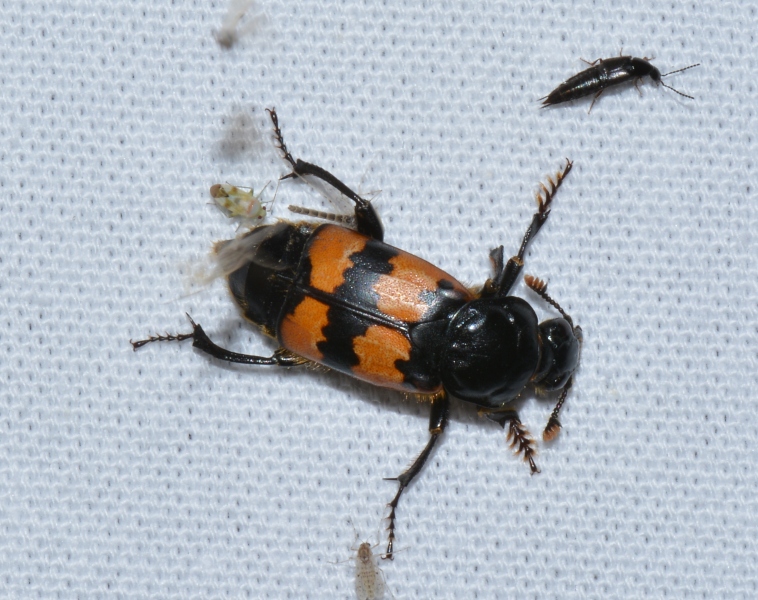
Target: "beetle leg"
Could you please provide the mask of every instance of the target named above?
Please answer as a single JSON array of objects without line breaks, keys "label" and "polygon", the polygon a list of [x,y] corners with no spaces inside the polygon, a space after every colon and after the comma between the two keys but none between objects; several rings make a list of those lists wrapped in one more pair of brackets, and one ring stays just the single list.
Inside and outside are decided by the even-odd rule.
[{"label": "beetle leg", "polygon": [[639,84],[641,82],[642,78],[639,78],[635,79],[634,85],[640,97],[644,96],[643,95],[640,89]]},{"label": "beetle leg", "polygon": [[152,336],[147,339],[134,342],[131,342],[135,350],[151,342],[168,341],[181,341],[189,339],[193,339],[193,346],[217,359],[228,362],[255,365],[265,365],[290,367],[307,363],[307,360],[283,348],[277,349],[271,357],[265,357],[238,353],[222,348],[211,341],[200,325],[195,323],[189,315],[187,315],[193,328],[193,333],[173,335],[169,334],[161,336]]},{"label": "beetle leg", "polygon": [[525,234],[518,254],[510,258],[504,268],[497,272],[498,265],[493,254],[497,253],[498,249],[493,250],[490,255],[495,263],[496,271],[494,279],[487,281],[492,283],[491,287],[485,284],[485,293],[490,289],[494,290],[494,296],[503,297],[507,295],[515,282],[524,265],[524,256],[528,245],[538,232],[547,219],[550,213],[550,205],[556,192],[571,169],[573,164],[568,158],[564,170],[555,174],[555,181],[548,177],[549,187],[541,184],[542,191],[537,194],[538,210],[533,216],[532,221]]},{"label": "beetle leg", "polygon": [[601,95],[605,90],[605,88],[599,90],[593,99],[593,100],[588,111],[589,115],[595,103]]},{"label": "beetle leg", "polygon": [[281,179],[299,176],[312,175],[330,185],[355,203],[355,219],[357,231],[379,241],[383,241],[383,227],[380,219],[372,204],[367,200],[361,197],[331,173],[316,165],[299,159],[295,160],[289,152],[283,139],[275,109],[267,109],[273,124],[277,145],[286,161],[290,163],[293,171]]},{"label": "beetle leg", "polygon": [[531,474],[539,473],[540,471],[534,460],[536,453],[533,440],[529,432],[522,423],[518,414],[515,410],[509,409],[498,412],[488,412],[483,410],[479,412],[504,428],[508,422],[508,429],[507,440],[517,456],[523,454],[524,461],[529,463]]},{"label": "beetle leg", "polygon": [[602,62],[603,58],[599,58],[591,62],[587,61],[584,59],[580,57],[580,60],[586,64],[590,66],[595,66],[597,63]]},{"label": "beetle leg", "polygon": [[449,401],[447,394],[443,392],[432,400],[429,426],[430,438],[426,446],[409,468],[397,477],[384,479],[399,482],[399,488],[393,500],[389,503],[390,511],[388,528],[389,532],[387,551],[384,558],[392,560],[393,555],[395,520],[395,511],[402,493],[423,467],[438,439],[446,427],[449,410]]},{"label": "beetle leg", "polygon": [[484,298],[496,296],[497,291],[498,282],[502,280],[505,266],[504,265],[504,248],[502,245],[496,248],[495,248],[490,251],[490,259],[493,265],[493,277],[486,280],[480,293],[480,297]]}]

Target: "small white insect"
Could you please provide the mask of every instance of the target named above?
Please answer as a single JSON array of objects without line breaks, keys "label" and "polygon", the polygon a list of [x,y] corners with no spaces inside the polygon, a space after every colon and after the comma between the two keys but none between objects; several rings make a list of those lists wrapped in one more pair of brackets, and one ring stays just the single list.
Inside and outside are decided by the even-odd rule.
[{"label": "small white insect", "polygon": [[253,188],[239,187],[225,183],[223,184],[214,184],[210,189],[210,194],[217,206],[230,218],[238,219],[241,224],[252,226],[263,220],[267,214],[267,210],[261,197],[268,184],[255,196]]},{"label": "small white insect", "polygon": [[229,6],[228,11],[222,22],[222,26],[218,31],[214,31],[214,36],[218,44],[224,48],[229,49],[237,42],[239,38],[253,31],[261,19],[257,17],[248,21],[245,25],[238,27],[240,22],[256,0],[231,0]]},{"label": "small white insect", "polygon": [[379,545],[373,547],[367,542],[362,542],[359,547],[355,559],[355,583],[356,597],[360,600],[379,600],[384,598],[386,584],[383,573],[379,567],[376,561],[379,555],[375,556],[372,549]]},{"label": "small white insect", "polygon": [[[355,591],[357,600],[380,600],[384,598],[387,588],[383,573],[377,562],[383,556],[379,554],[374,554],[373,550],[379,546],[382,542],[372,545],[365,541],[360,543],[357,549],[353,546],[351,550],[356,553],[353,558],[332,563],[336,564],[353,561],[355,568]],[[353,525],[355,533],[355,540],[358,541],[359,537]]]}]

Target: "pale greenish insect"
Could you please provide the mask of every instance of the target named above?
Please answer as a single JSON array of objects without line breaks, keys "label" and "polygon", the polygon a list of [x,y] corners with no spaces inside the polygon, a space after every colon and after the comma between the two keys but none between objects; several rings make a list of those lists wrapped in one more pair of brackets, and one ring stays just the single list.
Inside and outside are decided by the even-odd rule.
[{"label": "pale greenish insect", "polygon": [[238,219],[241,224],[253,226],[264,219],[268,213],[265,204],[261,199],[262,195],[268,184],[256,195],[252,187],[240,187],[226,183],[222,184],[214,184],[210,189],[210,194],[217,206],[230,218]]}]

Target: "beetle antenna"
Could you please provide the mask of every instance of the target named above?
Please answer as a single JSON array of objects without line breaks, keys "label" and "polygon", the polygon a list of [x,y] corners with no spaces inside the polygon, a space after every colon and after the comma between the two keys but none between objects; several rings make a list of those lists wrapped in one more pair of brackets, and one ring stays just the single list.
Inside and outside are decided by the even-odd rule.
[{"label": "beetle antenna", "polygon": [[661,81],[660,83],[665,87],[672,90],[681,96],[694,100],[694,97],[688,95],[683,93],[668,85]]},{"label": "beetle antenna", "polygon": [[661,76],[662,77],[681,72],[695,67],[700,66],[701,63],[697,63],[677,70],[672,71]]},{"label": "beetle antenna", "polygon": [[[701,65],[698,63],[692,65],[669,72],[660,76],[663,77],[678,73]],[[675,92],[681,96],[694,100],[694,97],[688,95],[683,93],[668,85],[661,81],[660,83],[665,87]]]},{"label": "beetle antenna", "polygon": [[574,327],[572,318],[562,309],[560,305],[547,294],[547,283],[540,279],[530,275],[525,275],[524,280],[527,286],[531,289],[557,310],[569,324],[573,329]]},{"label": "beetle antenna", "polygon": [[568,392],[572,386],[573,379],[571,376],[564,387],[564,388],[543,432],[543,441],[551,441],[557,436],[562,426],[558,419],[558,415],[567,396]]}]

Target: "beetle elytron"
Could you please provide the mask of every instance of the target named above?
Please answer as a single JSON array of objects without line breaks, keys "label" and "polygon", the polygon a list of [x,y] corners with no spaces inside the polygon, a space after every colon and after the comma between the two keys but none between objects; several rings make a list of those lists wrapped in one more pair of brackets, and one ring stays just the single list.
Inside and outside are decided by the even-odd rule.
[{"label": "beetle elytron", "polygon": [[479,289],[471,291],[442,270],[417,257],[383,243],[383,226],[372,205],[326,170],[292,157],[283,140],[275,110],[270,110],[277,144],[293,171],[282,179],[308,175],[322,180],[354,202],[354,230],[330,223],[280,221],[274,224],[257,226],[239,238],[217,244],[215,252],[221,270],[226,274],[230,291],[245,317],[281,345],[270,358],[241,354],[216,346],[194,320],[189,334],[157,336],[133,343],[135,349],[154,341],[193,340],[193,346],[220,360],[237,363],[291,367],[313,362],[382,387],[415,394],[430,402],[429,442],[410,467],[396,478],[400,486],[390,506],[387,558],[392,558],[396,507],[403,491],[422,468],[447,423],[450,395],[480,407],[481,412],[504,427],[507,422],[513,448],[527,460],[533,473],[537,471],[532,440],[510,403],[530,384],[541,390],[563,390],[542,436],[551,440],[560,430],[558,415],[578,365],[581,330],[548,294],[542,280],[526,276],[527,285],[560,312],[561,317],[539,323],[533,309],[524,299],[508,295],[521,271],[527,246],[548,218],[554,194],[572,168],[571,161],[538,195],[538,206],[517,254],[504,263],[502,245],[490,252],[495,274]]}]

